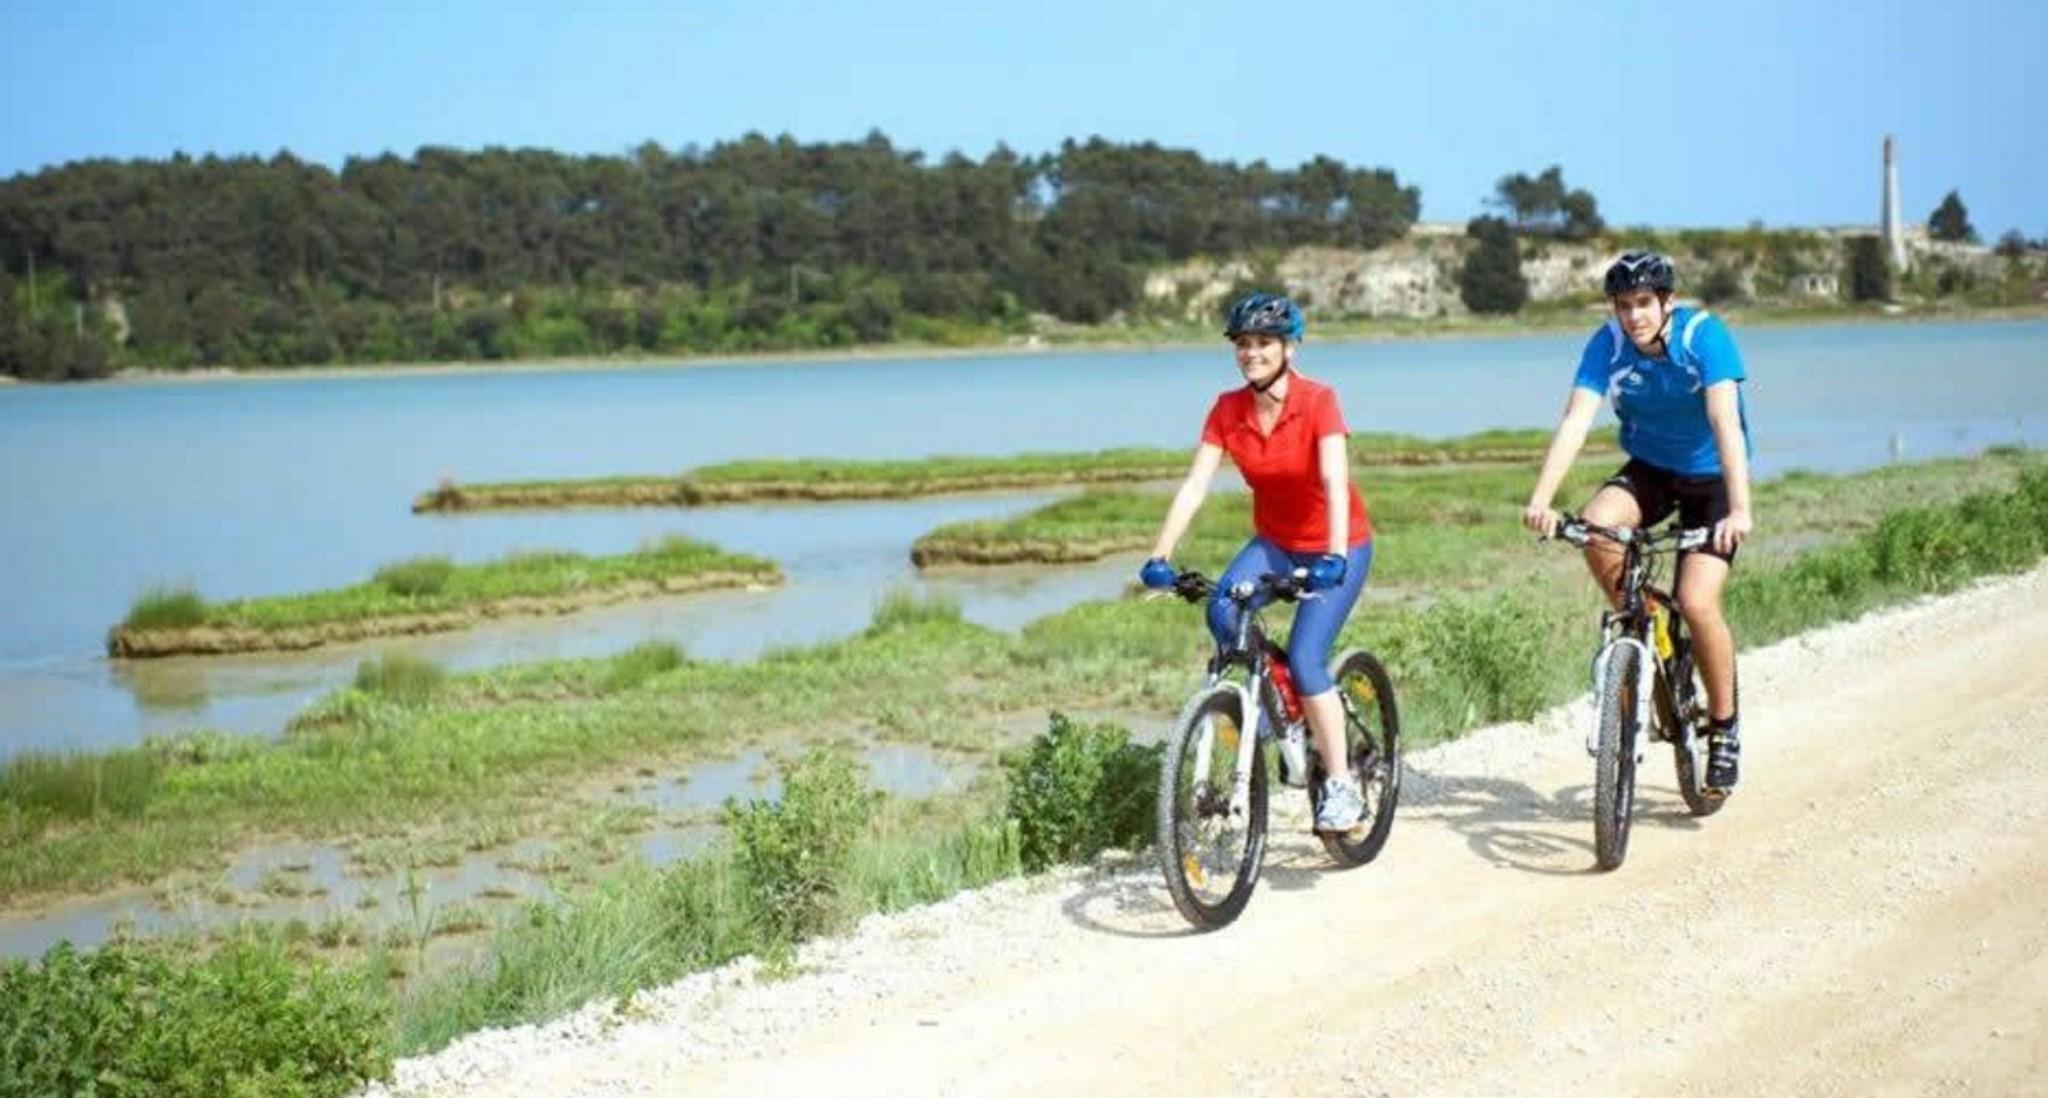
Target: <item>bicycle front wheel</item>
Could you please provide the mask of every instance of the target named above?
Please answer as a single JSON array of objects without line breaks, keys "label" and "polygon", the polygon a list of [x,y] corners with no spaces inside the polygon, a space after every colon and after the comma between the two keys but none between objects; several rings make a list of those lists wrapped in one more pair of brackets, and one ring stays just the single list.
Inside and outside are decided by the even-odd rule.
[{"label": "bicycle front wheel", "polygon": [[[1367,651],[1353,650],[1341,658],[1333,678],[1345,718],[1345,746],[1351,770],[1364,795],[1365,812],[1359,827],[1344,833],[1326,833],[1319,835],[1330,856],[1345,867],[1367,864],[1377,856],[1389,837],[1399,796],[1402,771],[1399,742],[1399,715],[1391,680],[1381,663]],[[1311,783],[1311,803],[1320,801],[1320,780]]]},{"label": "bicycle front wheel", "polygon": [[1634,743],[1639,712],[1637,700],[1641,651],[1632,644],[1619,644],[1613,649],[1601,683],[1596,748],[1595,814],[1596,862],[1603,871],[1618,867],[1625,859],[1632,817],[1635,770]]},{"label": "bicycle front wheel", "polygon": [[1199,692],[1187,705],[1165,745],[1157,810],[1157,850],[1165,880],[1176,907],[1191,924],[1202,929],[1216,929],[1231,923],[1242,911],[1259,879],[1267,827],[1267,777],[1262,744],[1252,750],[1247,794],[1238,805],[1231,804],[1239,777],[1240,746],[1246,731],[1241,694],[1228,684]]}]

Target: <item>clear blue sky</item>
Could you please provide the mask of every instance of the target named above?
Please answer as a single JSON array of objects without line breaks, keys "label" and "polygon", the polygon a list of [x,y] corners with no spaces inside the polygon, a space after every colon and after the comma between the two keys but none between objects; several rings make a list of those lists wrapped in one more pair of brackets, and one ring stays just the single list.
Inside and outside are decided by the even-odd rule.
[{"label": "clear blue sky", "polygon": [[616,154],[650,138],[670,148],[710,144],[754,130],[811,141],[852,139],[878,127],[901,147],[981,156],[1000,141],[1023,153],[1047,152],[1068,136],[1157,141],[1213,157],[1290,166],[1318,153],[1391,169],[1423,190],[1425,218],[1459,220],[1479,211],[1499,175],[1562,164],[1567,182],[1593,190],[1610,222],[1667,226],[1871,223],[1877,218],[1880,140],[1889,131],[1900,140],[1904,215],[1922,221],[1949,188],[1959,188],[1980,232],[2048,236],[2048,10],[2043,0],[1735,2],[1688,5],[1612,0],[1565,3],[1097,3],[922,0],[537,4],[525,0],[313,3],[8,0],[0,8],[0,61],[10,100],[0,119],[0,177],[84,157],[289,151],[320,163],[426,145],[509,145]]}]

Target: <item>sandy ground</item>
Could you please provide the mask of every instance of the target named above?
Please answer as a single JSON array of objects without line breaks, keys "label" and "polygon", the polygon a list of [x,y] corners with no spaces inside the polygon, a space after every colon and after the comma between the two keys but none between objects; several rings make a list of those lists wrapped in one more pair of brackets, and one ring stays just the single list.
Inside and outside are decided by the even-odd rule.
[{"label": "sandy ground", "polygon": [[400,1068],[398,1092],[456,1095],[656,1094],[831,1095],[981,1094],[1746,1095],[2048,1095],[2048,568],[1745,655],[1745,782],[1723,813],[1693,822],[1677,800],[1667,748],[1654,747],[1642,778],[1629,861],[1611,874],[1594,871],[1583,702],[1415,756],[1391,843],[1373,866],[1337,872],[1306,833],[1299,795],[1281,797],[1264,880],[1242,920],[1219,933],[1189,933],[1144,862],[1013,882],[912,913],[868,920],[850,937],[805,950],[797,977],[768,982],[745,964],[544,1027],[483,1034]]}]

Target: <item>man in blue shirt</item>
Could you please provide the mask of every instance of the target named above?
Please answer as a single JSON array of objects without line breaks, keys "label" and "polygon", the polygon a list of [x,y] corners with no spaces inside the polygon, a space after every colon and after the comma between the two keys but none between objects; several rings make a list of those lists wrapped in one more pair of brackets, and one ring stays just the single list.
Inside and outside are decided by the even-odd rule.
[{"label": "man in blue shirt", "polygon": [[[1674,306],[1675,272],[1668,259],[1651,252],[1629,252],[1610,267],[1604,279],[1614,316],[1587,341],[1568,402],[1524,511],[1524,525],[1549,537],[1556,531],[1552,500],[1582,447],[1604,396],[1614,405],[1628,462],[1600,488],[1580,514],[1585,521],[1608,526],[1649,526],[1676,510],[1685,527],[1712,526],[1710,545],[1679,556],[1674,596],[1691,633],[1712,719],[1706,783],[1710,790],[1730,791],[1738,781],[1740,748],[1734,641],[1722,610],[1722,594],[1737,549],[1752,530],[1748,431],[1739,384],[1747,375],[1726,325],[1705,311]],[[1587,548],[1588,566],[1611,601],[1617,601],[1622,556],[1618,546],[1598,541]]]}]

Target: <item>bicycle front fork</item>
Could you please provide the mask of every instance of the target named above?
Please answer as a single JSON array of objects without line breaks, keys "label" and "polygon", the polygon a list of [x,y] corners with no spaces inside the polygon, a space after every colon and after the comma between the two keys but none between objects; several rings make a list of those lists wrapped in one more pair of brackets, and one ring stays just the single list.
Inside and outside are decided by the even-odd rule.
[{"label": "bicycle front fork", "polygon": [[[1647,752],[1652,715],[1655,667],[1653,654],[1641,639],[1624,636],[1611,640],[1600,649],[1593,662],[1593,694],[1597,708],[1616,656],[1624,647],[1632,647],[1637,651],[1636,670],[1637,679],[1633,699],[1635,713],[1632,750],[1635,763],[1641,764]],[[1588,731],[1586,749],[1589,757],[1598,757],[1599,717],[1597,711]]]}]

